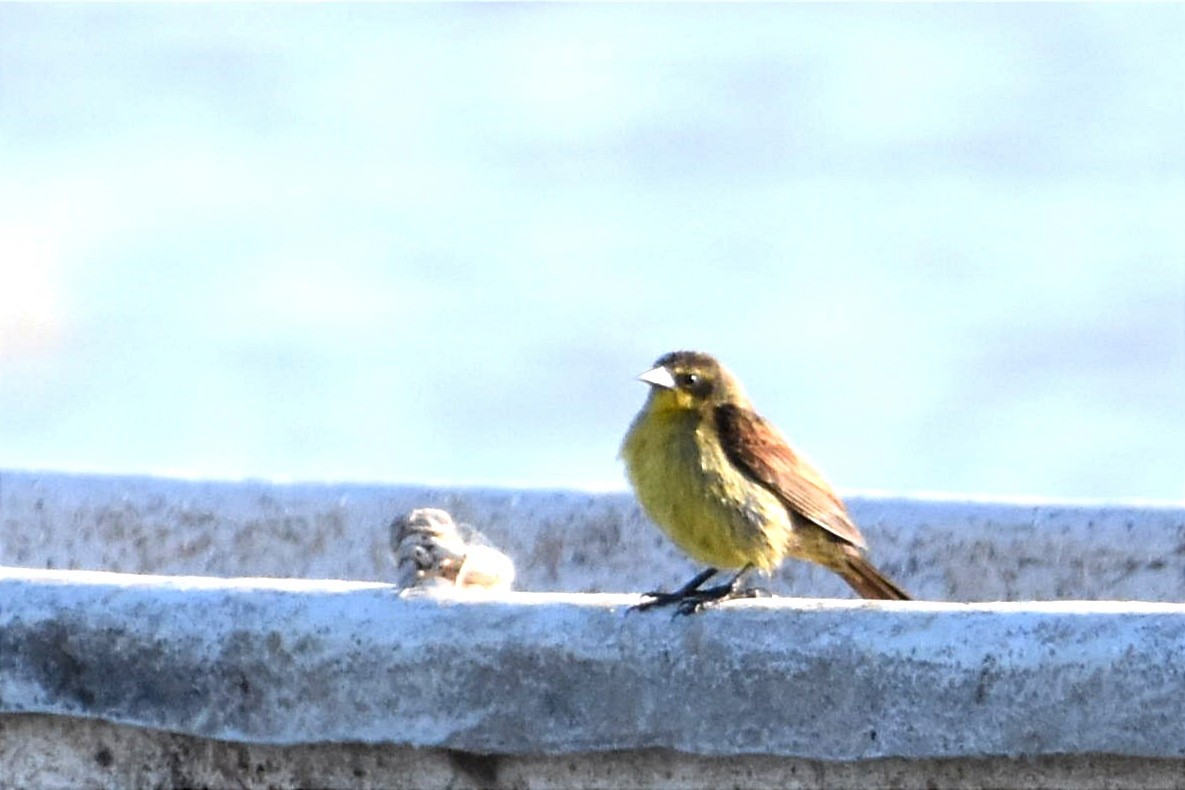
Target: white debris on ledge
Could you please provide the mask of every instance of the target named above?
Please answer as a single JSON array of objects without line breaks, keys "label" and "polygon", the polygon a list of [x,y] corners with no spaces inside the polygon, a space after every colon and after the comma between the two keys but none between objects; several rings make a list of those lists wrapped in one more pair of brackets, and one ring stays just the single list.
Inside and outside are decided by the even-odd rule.
[{"label": "white debris on ledge", "polygon": [[432,508],[419,508],[395,519],[391,525],[391,540],[399,586],[406,587],[447,586],[495,589],[510,589],[515,573],[512,560],[490,544],[482,534],[468,525],[457,525],[446,511]]}]

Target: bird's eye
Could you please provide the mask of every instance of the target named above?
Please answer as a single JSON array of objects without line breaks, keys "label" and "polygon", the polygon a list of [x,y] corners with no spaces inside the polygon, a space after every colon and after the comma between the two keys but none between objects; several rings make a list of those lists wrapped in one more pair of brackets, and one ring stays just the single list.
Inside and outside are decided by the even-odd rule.
[{"label": "bird's eye", "polygon": [[685,388],[693,388],[699,384],[701,380],[700,374],[695,373],[685,373],[679,376],[679,384]]}]

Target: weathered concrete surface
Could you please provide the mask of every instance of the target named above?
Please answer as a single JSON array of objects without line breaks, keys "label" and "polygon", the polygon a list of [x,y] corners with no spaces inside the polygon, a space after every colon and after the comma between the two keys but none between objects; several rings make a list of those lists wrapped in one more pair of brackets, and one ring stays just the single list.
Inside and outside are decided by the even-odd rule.
[{"label": "weathered concrete surface", "polygon": [[87,720],[29,714],[0,718],[0,786],[52,790],[76,790],[80,788],[237,788],[241,790],[272,790],[278,787],[311,788],[454,788],[531,788],[535,790],[644,787],[656,790],[717,790],[721,788],[759,788],[851,790],[890,788],[897,790],[981,790],[985,788],[1041,788],[1045,790],[1115,790],[1119,788],[1166,790],[1185,787],[1185,762],[1099,755],[1056,756],[1008,759],[875,760],[844,763],[755,755],[713,758],[654,749],[578,755],[487,755],[385,744],[332,743],[294,746],[231,743]]},{"label": "weathered concrete surface", "polygon": [[403,597],[384,584],[284,580],[230,580],[8,569],[0,577],[0,714],[50,713],[249,744],[380,743],[508,755],[583,754],[617,750],[661,749],[704,756],[755,754],[822,760],[969,758],[1105,754],[1177,759],[1185,756],[1185,605],[1144,603],[942,604],[775,599],[737,602],[695,617],[674,619],[664,612],[626,612],[636,596],[511,593]]},{"label": "weathered concrete surface", "polygon": [[[387,527],[394,517],[419,507],[440,507],[478,528],[516,561],[518,589],[580,592],[637,591],[684,582],[696,569],[641,516],[630,494],[433,488],[404,486],[229,483],[0,471],[0,565],[144,573],[392,580],[394,575]],[[951,601],[1093,599],[1185,601],[1185,506],[1158,504],[1107,505],[987,502],[850,496],[851,511],[869,538],[875,563],[920,598]],[[780,594],[851,597],[843,583],[824,570],[788,561],[770,587]]]},{"label": "weathered concrete surface", "polygon": [[[443,598],[403,598],[382,582],[396,577],[387,528],[393,518],[419,507],[441,507],[478,528],[517,562],[519,588],[538,591],[634,591],[682,583],[695,569],[644,520],[627,494],[343,485],[284,485],[0,472],[0,565],[232,577],[352,578],[355,582],[136,576],[0,568],[0,787],[618,787],[1185,787],[1185,607],[1157,603],[895,604],[783,599],[739,602],[694,618],[673,620],[664,612],[625,613],[633,597],[448,593]],[[1179,506],[977,502],[851,496],[850,507],[871,541],[876,563],[920,597],[952,601],[1079,598],[1185,601],[1185,509]],[[789,562],[770,586],[780,594],[849,597],[842,583],[823,571]]]}]

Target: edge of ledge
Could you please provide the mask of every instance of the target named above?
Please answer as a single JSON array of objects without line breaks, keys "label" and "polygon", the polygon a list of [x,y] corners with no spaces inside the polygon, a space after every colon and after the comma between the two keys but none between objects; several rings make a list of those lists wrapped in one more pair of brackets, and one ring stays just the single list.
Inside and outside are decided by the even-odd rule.
[{"label": "edge of ledge", "polygon": [[[43,569],[0,565],[0,584],[11,582],[38,585],[117,589],[132,588],[168,591],[220,591],[241,594],[276,592],[310,597],[379,591],[391,596],[389,602],[427,602],[440,605],[466,604],[534,607],[556,605],[615,610],[628,608],[642,601],[642,593],[628,591],[595,593],[471,589],[445,586],[403,589],[391,583],[337,579],[307,579],[276,577],[220,577],[189,575],[136,574],[102,571]],[[963,613],[972,612],[1070,614],[1185,614],[1185,603],[1127,600],[1068,599],[1064,600],[947,602],[926,600],[884,601],[855,598],[826,598],[771,595],[727,601],[696,616],[747,610],[876,610],[920,613]]]}]

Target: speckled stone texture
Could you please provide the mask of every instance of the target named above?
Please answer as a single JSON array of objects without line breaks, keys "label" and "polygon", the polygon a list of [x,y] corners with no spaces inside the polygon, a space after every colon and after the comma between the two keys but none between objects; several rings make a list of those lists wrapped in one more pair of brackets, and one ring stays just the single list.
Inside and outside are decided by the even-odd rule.
[{"label": "speckled stone texture", "polygon": [[[1185,787],[1185,604],[1185,559],[1185,508],[1162,505],[1075,505],[852,497],[852,511],[870,539],[876,563],[926,602],[855,602],[842,583],[825,572],[789,562],[768,586],[783,597],[738,601],[693,617],[673,619],[667,611],[629,612],[638,591],[681,583],[696,570],[643,519],[628,495],[569,492],[457,490],[381,486],[220,483],[3,472],[0,476],[0,565],[0,591],[0,786],[88,787],[532,787],[645,785],[659,787]],[[391,519],[419,507],[441,507],[478,529],[516,561],[520,593],[471,590],[396,591],[389,530]]]},{"label": "speckled stone texture", "polygon": [[1067,755],[1021,758],[880,759],[847,763],[748,754],[725,757],[708,757],[655,749],[571,755],[499,755],[385,744],[332,743],[280,746],[227,742],[83,719],[28,714],[0,717],[0,786],[44,790],[76,790],[80,788],[233,788],[240,790],[275,790],[279,788],[385,788],[473,790],[480,788],[567,790],[571,788],[649,788],[653,790],[717,790],[721,788],[863,790],[982,790],[986,788],[1028,788],[1044,790],[1171,790],[1185,785],[1182,760],[1127,758],[1110,755]]},{"label": "speckled stone texture", "polygon": [[[621,493],[448,489],[402,486],[238,483],[0,471],[0,565],[165,574],[323,578],[388,581],[396,577],[387,530],[392,519],[420,507],[440,507],[481,531],[516,562],[516,588],[530,591],[623,592],[676,586],[698,570],[642,516],[630,495]],[[1101,505],[850,496],[850,510],[869,539],[873,561],[920,599],[955,601],[1091,599],[1185,601],[1185,507],[1153,504]],[[791,560],[768,584],[779,595],[852,597],[845,584],[826,571]]]},{"label": "speckled stone texture", "polygon": [[258,743],[376,742],[504,754],[559,754],[659,747],[708,757],[749,753],[844,761],[889,757],[935,758],[1103,753],[1176,758],[1185,754],[1185,605],[1090,602],[980,605],[775,599],[738,601],[691,618],[627,610],[637,596],[448,591],[402,595],[387,585],[289,580],[238,580],[9,569],[0,580],[0,712],[81,716],[222,740]]}]

